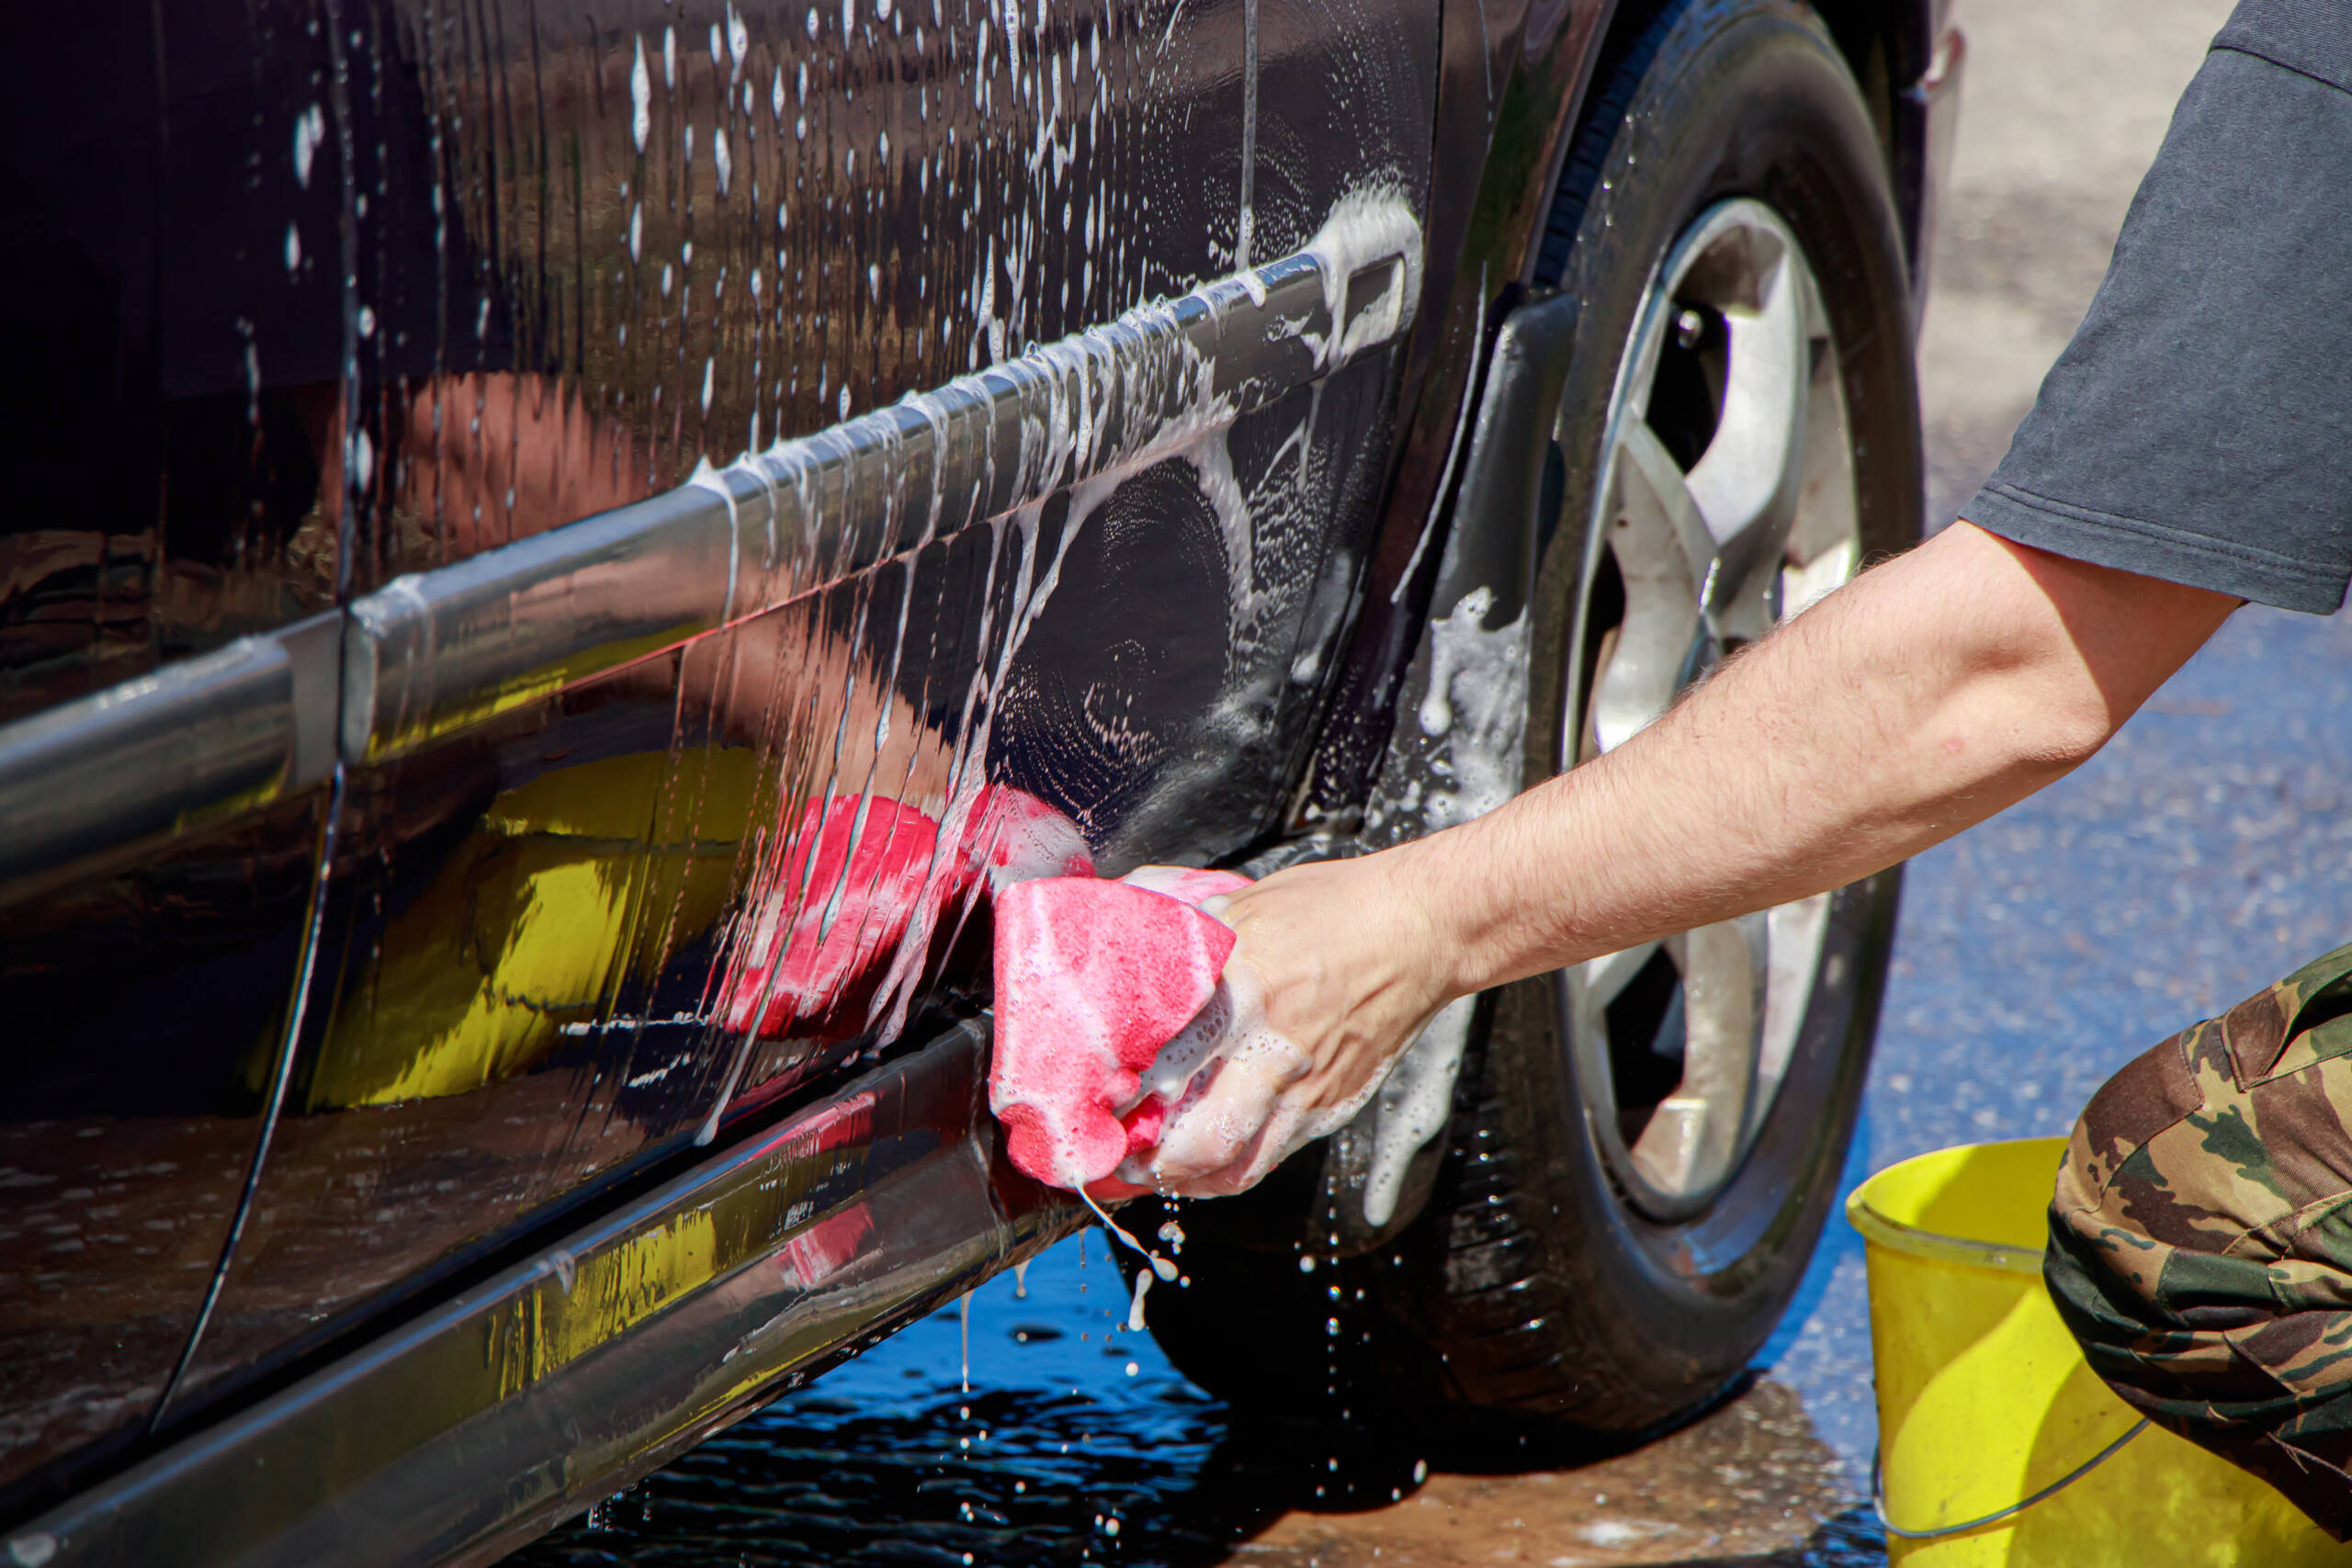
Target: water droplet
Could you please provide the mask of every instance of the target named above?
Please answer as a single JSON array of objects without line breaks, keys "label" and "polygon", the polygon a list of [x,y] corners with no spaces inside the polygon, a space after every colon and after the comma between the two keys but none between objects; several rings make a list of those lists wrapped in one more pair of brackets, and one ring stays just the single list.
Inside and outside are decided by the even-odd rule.
[{"label": "water droplet", "polygon": [[287,231],[285,249],[286,265],[289,272],[298,271],[301,259],[301,252],[298,231],[295,225],[289,222]]},{"label": "water droplet", "polygon": [[632,100],[632,135],[636,150],[642,155],[647,147],[650,130],[650,74],[641,35],[637,40],[635,58],[630,79]]},{"label": "water droplet", "polygon": [[296,118],[294,130],[293,154],[298,183],[301,188],[308,189],[316,150],[322,142],[325,131],[323,113],[321,106],[314,104]]}]

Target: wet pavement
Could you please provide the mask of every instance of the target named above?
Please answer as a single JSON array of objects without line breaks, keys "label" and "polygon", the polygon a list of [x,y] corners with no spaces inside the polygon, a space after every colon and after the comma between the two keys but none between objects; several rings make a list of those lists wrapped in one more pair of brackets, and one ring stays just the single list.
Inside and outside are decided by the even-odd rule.
[{"label": "wet pavement", "polygon": [[1883,1562],[1875,1531],[1855,1507],[1841,1460],[1815,1438],[1796,1393],[1767,1379],[1704,1420],[1642,1450],[1570,1463],[1514,1449],[1476,1456],[1418,1453],[1409,1447],[1334,1455],[1298,1432],[1240,1426],[1170,1367],[1148,1336],[1126,1331],[1127,1295],[1096,1234],[1045,1254],[1020,1281],[1007,1275],[974,1292],[968,1315],[946,1310],[695,1450],[671,1468],[509,1561],[531,1568],[623,1563],[697,1568],[811,1568],[832,1563],[982,1565],[1165,1564],[1171,1568],[1458,1568],[1509,1562],[1554,1568],[1626,1563],[1734,1563],[1846,1568]]},{"label": "wet pavement", "polygon": [[[1769,1563],[1838,1568],[1884,1561],[1863,1496],[1874,1433],[1860,1240],[1834,1220],[1810,1276],[1747,1391],[1702,1421],[1645,1449],[1600,1459],[1532,1454],[1349,1456],[1344,1500],[1297,1435],[1239,1428],[1123,1322],[1127,1300],[1096,1235],[1066,1245],[1032,1266],[1025,1298],[1009,1277],[975,1294],[969,1318],[968,1393],[960,1315],[943,1313],[741,1426],[514,1561],[528,1564],[1070,1563],[1262,1564],[1269,1568],[1481,1564]],[[2233,1002],[2352,932],[2352,621],[2244,611],[2091,764],[2034,800],[1914,863],[1864,1117],[1845,1179],[1952,1142],[2061,1132],[2103,1077],[2153,1042]],[[1966,0],[1973,58],[1923,359],[1934,514],[1948,519],[1993,464],[2096,285],[2131,192],[2227,0]]]}]

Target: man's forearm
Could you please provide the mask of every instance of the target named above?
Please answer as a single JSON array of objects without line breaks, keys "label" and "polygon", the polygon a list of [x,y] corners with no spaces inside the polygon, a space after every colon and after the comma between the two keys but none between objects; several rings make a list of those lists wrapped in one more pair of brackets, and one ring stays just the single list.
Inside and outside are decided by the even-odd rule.
[{"label": "man's forearm", "polygon": [[1230,896],[1220,913],[1238,938],[1229,966],[1245,969],[1271,1029],[1303,1048],[1304,1071],[1281,1084],[1225,1075],[1187,1114],[1204,1134],[1153,1167],[1154,1182],[1180,1194],[1210,1195],[1247,1188],[1283,1151],[1267,1132],[1347,1110],[1447,999],[1846,884],[1964,829],[2062,774],[2091,754],[2236,606],[2234,600],[2017,547],[1963,524],[1850,584],[1725,666],[1657,723],[1613,751],[1467,825],[1363,859],[1293,866]]},{"label": "man's forearm", "polygon": [[1486,818],[1396,852],[1396,874],[1453,967],[1444,988],[1463,994],[1842,885],[1894,863],[1994,814],[2086,761],[2236,605],[2230,598],[2022,549],[1962,523],[1920,548],[1874,570],[1723,667],[1657,722],[1610,754],[1528,793]]}]

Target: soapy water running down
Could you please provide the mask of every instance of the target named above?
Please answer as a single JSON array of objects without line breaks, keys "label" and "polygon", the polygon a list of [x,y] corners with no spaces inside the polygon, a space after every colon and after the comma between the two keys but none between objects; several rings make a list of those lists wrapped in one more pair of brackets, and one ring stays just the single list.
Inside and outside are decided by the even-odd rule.
[{"label": "soapy water running down", "polygon": [[[1445,1488],[1448,1477],[1430,1482],[1431,1459],[1396,1443],[1338,1442],[1301,1427],[1272,1428],[1240,1418],[1177,1372],[1147,1332],[1131,1327],[1136,1300],[1099,1230],[1086,1232],[1037,1257],[1020,1277],[1008,1273],[723,1433],[508,1560],[525,1568],[625,1563],[676,1568],[809,1568],[843,1562],[962,1566],[1119,1563],[1189,1568],[1238,1561],[1300,1567],[1374,1562],[1374,1546],[1317,1555],[1256,1540],[1291,1510],[1376,1529],[1377,1509]],[[1515,1532],[1516,1518],[1480,1519],[1473,1508],[1460,1546],[1498,1560],[1529,1548],[1529,1561],[1587,1563],[1692,1560],[1591,1551],[1615,1539],[1602,1524],[1556,1544]],[[1806,1544],[1768,1556],[1705,1556],[1702,1562],[1754,1568],[1873,1568],[1886,1561],[1875,1531],[1851,1513],[1827,1521]],[[1583,1479],[1573,1469],[1527,1477],[1542,1484]],[[1413,1561],[1392,1546],[1380,1565]]]}]

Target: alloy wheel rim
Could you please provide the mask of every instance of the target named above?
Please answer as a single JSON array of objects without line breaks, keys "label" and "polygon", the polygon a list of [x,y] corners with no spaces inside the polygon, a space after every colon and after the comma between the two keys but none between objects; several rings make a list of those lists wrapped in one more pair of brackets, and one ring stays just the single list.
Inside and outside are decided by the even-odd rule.
[{"label": "alloy wheel rim", "polygon": [[[1632,738],[1717,661],[1849,578],[1860,558],[1853,461],[1838,355],[1818,282],[1797,238],[1771,208],[1747,197],[1714,204],[1688,226],[1654,270],[1620,363],[1610,407],[1566,672],[1558,767],[1587,761]],[[1680,1221],[1704,1210],[1736,1174],[1775,1104],[1820,972],[1831,895],[1824,894],[1589,961],[1560,973],[1560,999],[1591,1136],[1630,1204],[1657,1222]]]}]

